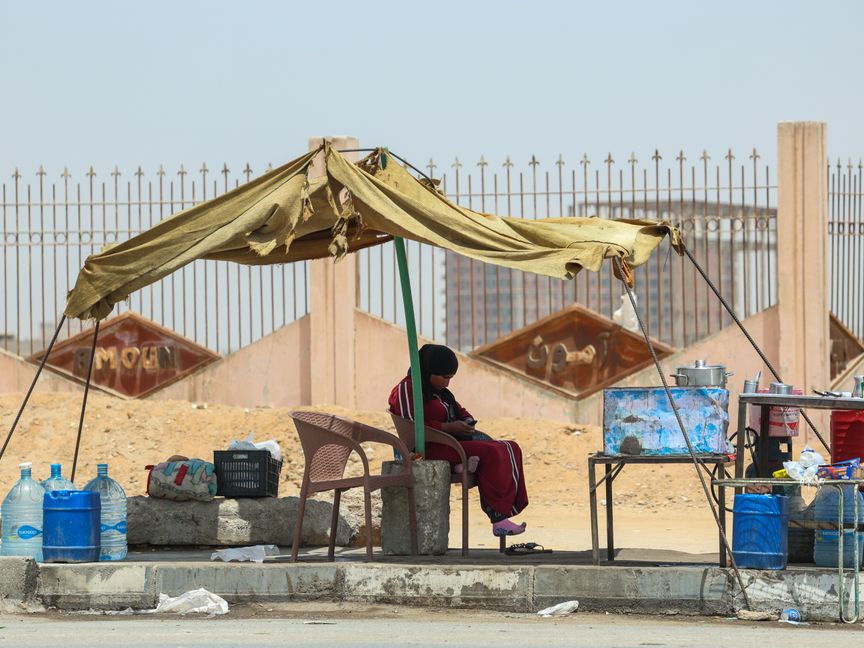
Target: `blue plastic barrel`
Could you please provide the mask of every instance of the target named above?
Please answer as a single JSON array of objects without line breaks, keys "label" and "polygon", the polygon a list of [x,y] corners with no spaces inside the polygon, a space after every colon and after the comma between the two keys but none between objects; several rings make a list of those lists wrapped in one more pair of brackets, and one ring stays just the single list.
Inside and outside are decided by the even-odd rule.
[{"label": "blue plastic barrel", "polygon": [[779,570],[786,568],[788,551],[788,497],[779,495],[747,494],[737,494],[734,501],[733,512],[734,521],[732,550],[737,566],[743,568]]},{"label": "blue plastic barrel", "polygon": [[[813,558],[816,565],[822,567],[838,567],[838,552],[839,530],[824,530],[820,529],[815,531]],[[843,563],[845,568],[855,568],[855,541],[857,537],[859,565],[864,557],[864,533],[855,533],[853,529],[843,530]]]},{"label": "blue plastic barrel", "polygon": [[90,491],[57,490],[45,493],[43,503],[43,554],[45,562],[63,562],[70,563],[99,561],[100,551],[100,526],[101,504],[99,492]]}]

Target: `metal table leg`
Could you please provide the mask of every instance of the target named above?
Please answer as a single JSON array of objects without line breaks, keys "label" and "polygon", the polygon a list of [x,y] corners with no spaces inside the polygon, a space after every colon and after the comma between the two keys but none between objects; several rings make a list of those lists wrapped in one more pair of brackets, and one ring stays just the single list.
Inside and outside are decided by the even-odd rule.
[{"label": "metal table leg", "polygon": [[727,566],[727,558],[725,544],[723,538],[726,532],[726,515],[725,492],[725,487],[718,485],[718,501],[720,525],[722,533],[719,533],[719,565],[722,569]]},{"label": "metal table leg", "polygon": [[612,482],[614,478],[612,474],[612,466],[609,464],[604,464],[605,472],[606,511],[607,539],[607,561],[614,561],[614,532],[613,507]]},{"label": "metal table leg", "polygon": [[598,522],[597,499],[596,491],[597,487],[596,480],[596,462],[589,456],[588,463],[589,497],[591,530],[592,550],[592,562],[595,566],[599,564],[599,539]]}]

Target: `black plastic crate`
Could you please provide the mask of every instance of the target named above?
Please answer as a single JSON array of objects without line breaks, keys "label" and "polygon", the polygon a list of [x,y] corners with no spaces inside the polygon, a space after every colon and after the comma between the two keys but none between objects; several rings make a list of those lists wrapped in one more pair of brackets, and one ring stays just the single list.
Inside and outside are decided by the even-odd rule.
[{"label": "black plastic crate", "polygon": [[278,485],[282,462],[274,459],[268,450],[229,450],[225,451],[214,451],[214,461],[217,478],[217,495],[227,497],[253,497],[278,496]]}]

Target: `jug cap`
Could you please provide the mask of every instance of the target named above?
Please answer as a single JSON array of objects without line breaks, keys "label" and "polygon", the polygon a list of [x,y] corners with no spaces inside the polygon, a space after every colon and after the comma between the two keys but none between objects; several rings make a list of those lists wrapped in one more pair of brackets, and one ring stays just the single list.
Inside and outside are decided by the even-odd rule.
[{"label": "jug cap", "polygon": [[23,462],[18,465],[22,469],[31,469],[32,467],[32,462]]}]

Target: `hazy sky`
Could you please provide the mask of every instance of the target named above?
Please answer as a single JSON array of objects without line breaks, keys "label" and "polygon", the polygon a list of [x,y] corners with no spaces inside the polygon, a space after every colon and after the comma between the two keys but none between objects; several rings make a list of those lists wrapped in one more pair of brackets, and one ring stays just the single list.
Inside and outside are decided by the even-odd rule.
[{"label": "hazy sky", "polygon": [[705,148],[717,159],[731,146],[741,156],[755,146],[773,161],[777,121],[791,119],[828,121],[831,156],[864,156],[864,130],[861,126],[864,3],[857,1],[700,1],[485,2],[331,1],[304,2],[148,0],[144,2],[0,0],[0,63],[3,69],[0,108],[0,173],[6,181],[17,165],[26,176],[43,163],[52,179],[67,165],[78,177],[91,164],[106,172],[115,163],[124,169],[199,163],[261,166],[285,161],[305,151],[310,134],[353,134],[366,146],[384,145],[420,164],[432,157],[444,168],[457,156],[472,166],[481,154],[498,167],[508,153],[522,166],[535,153],[545,163],[560,154],[573,163],[583,154],[648,157],[656,146],[670,160],[681,147],[692,160]]}]

